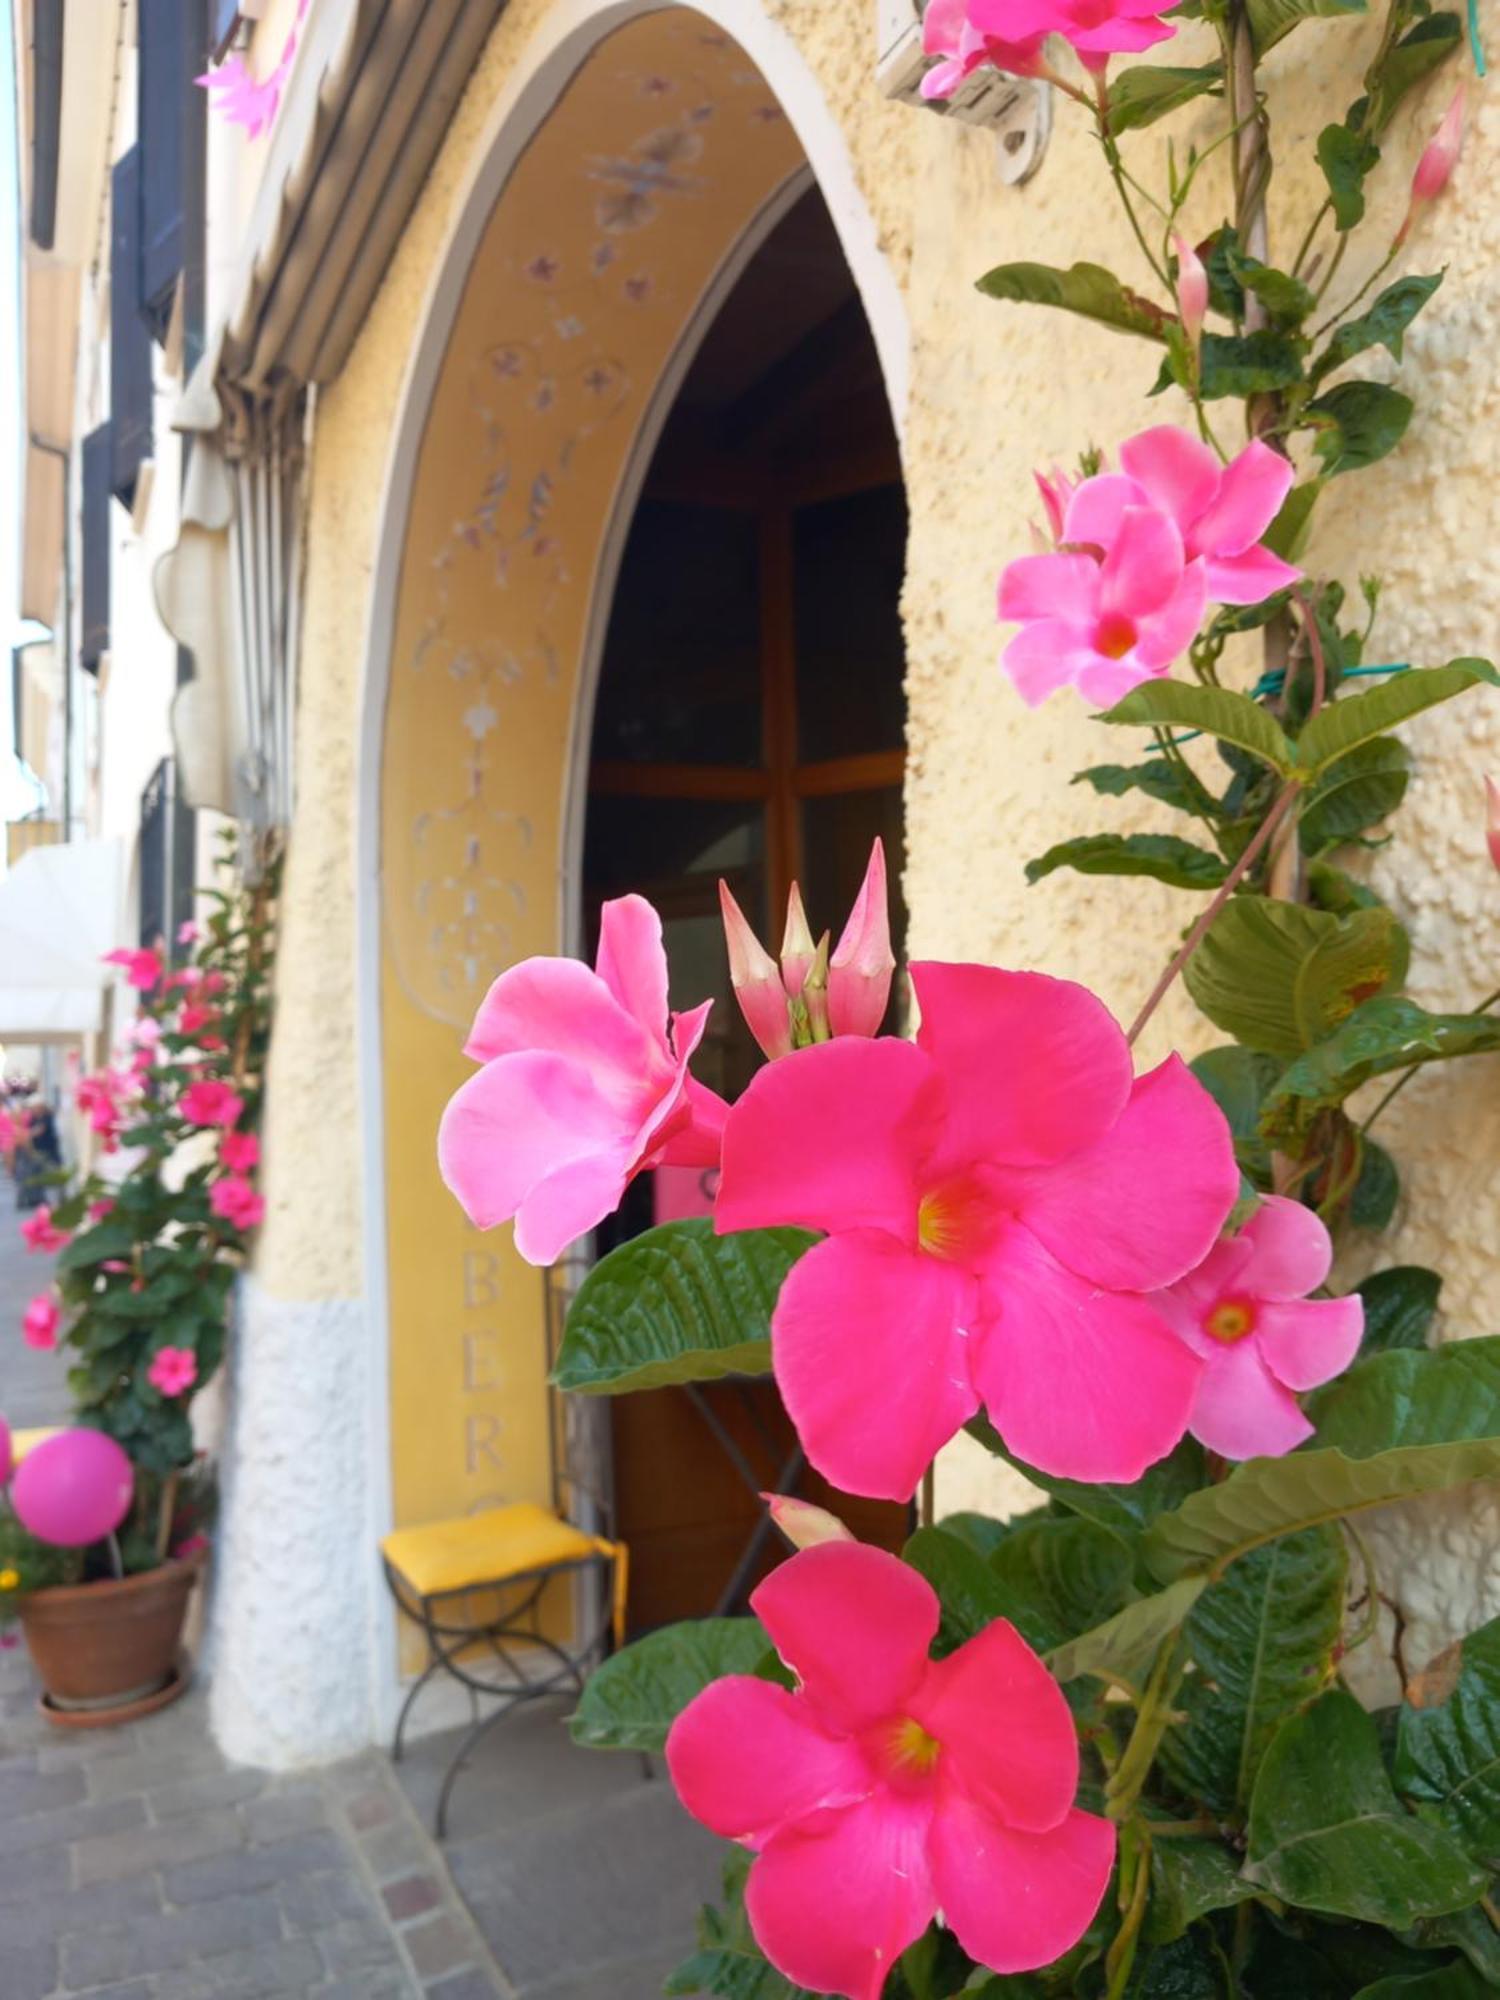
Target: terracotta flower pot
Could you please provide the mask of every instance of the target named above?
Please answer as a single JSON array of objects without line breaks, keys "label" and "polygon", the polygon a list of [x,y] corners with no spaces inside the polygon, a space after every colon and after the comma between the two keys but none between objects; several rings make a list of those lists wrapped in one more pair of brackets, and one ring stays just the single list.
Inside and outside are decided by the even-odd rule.
[{"label": "terracotta flower pot", "polygon": [[31,1592],[20,1601],[19,1611],[29,1653],[45,1688],[42,1707],[50,1720],[64,1727],[89,1727],[128,1720],[174,1700],[187,1684],[177,1658],[187,1606],[202,1565],[195,1559],[169,1561],[154,1570],[119,1580],[110,1579]]}]

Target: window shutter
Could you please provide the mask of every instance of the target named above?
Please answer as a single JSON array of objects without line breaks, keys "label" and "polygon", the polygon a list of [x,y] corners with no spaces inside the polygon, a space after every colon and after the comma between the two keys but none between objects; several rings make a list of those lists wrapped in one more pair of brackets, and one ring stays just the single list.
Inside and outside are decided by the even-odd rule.
[{"label": "window shutter", "polygon": [[239,0],[212,0],[210,25],[211,29],[210,48],[222,57],[238,25],[240,14]]},{"label": "window shutter", "polygon": [[113,441],[112,491],[128,509],[133,503],[139,468],[153,453],[152,339],[140,312],[139,215],[139,147],[127,152],[112,170],[112,189],[110,398]]},{"label": "window shutter", "polygon": [[110,643],[110,555],[112,451],[111,427],[107,422],[85,437],[82,449],[82,620],[80,658],[83,669],[96,674]]},{"label": "window shutter", "polygon": [[194,101],[203,95],[194,81],[206,52],[202,0],[139,0],[138,122],[140,163],[140,306],[155,337],[163,341],[170,320],[175,289],[186,260],[185,192],[188,168],[202,175],[202,158],[190,158],[190,132],[203,129]]}]

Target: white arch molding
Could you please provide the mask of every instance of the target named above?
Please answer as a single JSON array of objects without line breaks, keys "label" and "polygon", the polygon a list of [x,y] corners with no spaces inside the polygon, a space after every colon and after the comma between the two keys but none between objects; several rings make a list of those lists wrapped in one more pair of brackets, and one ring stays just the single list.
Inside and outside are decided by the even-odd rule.
[{"label": "white arch molding", "polygon": [[[381,1005],[381,779],[396,607],[415,469],[464,286],[487,223],[517,164],[584,63],[613,32],[643,15],[667,11],[658,0],[558,0],[498,94],[427,293],[405,374],[382,496],[359,695],[356,876],[358,1045],[363,1139],[364,1349],[368,1388],[365,1544],[370,1564],[369,1707],[371,1731],[378,1739],[391,1728],[399,1699],[394,1620],[374,1551],[392,1523],[384,1094]],[[843,134],[793,36],[768,16],[760,0],[694,0],[689,8],[732,36],[754,62],[787,115],[806,160],[731,245],[682,329],[677,346],[659,376],[625,462],[596,559],[588,626],[571,726],[557,871],[561,936],[577,942],[581,932],[581,868],[588,753],[600,660],[617,573],[634,507],[658,438],[699,345],[743,269],[793,202],[815,181],[824,199],[859,293],[882,369],[898,439],[903,438],[909,388],[910,340],[905,303],[858,185]],[[435,1699],[430,1715],[435,1726],[446,1720]]]}]

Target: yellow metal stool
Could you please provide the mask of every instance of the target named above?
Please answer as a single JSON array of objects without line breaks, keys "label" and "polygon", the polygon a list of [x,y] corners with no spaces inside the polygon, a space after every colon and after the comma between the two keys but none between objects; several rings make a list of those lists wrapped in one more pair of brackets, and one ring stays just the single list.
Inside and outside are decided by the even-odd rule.
[{"label": "yellow metal stool", "polygon": [[[428,1664],[407,1694],[396,1725],[392,1756],[401,1760],[405,1727],[417,1696],[441,1672],[467,1688],[472,1722],[445,1773],[434,1818],[437,1838],[445,1835],[449,1799],[457,1776],[484,1734],[524,1703],[567,1687],[581,1693],[587,1671],[603,1656],[608,1635],[622,1643],[628,1582],[628,1555],[624,1544],[590,1533],[537,1503],[514,1503],[445,1521],[394,1531],[380,1543],[385,1574],[398,1609],[424,1632],[429,1650]],[[591,1616],[587,1590],[576,1593],[583,1642],[566,1646],[541,1629],[541,1600],[554,1579],[594,1572],[602,1584]],[[550,1669],[536,1676],[526,1671],[513,1648],[536,1648],[550,1660]],[[495,1697],[502,1705],[490,1715],[480,1714],[480,1697]]]}]

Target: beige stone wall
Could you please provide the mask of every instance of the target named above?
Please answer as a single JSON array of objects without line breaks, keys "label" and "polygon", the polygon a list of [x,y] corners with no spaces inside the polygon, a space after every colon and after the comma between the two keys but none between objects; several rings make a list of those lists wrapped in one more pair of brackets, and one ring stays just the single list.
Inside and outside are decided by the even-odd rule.
[{"label": "beige stone wall", "polygon": [[[1127,1014],[1142,997],[1192,904],[1175,891],[1058,876],[1028,891],[1022,861],[1069,833],[1162,823],[1068,786],[1076,767],[1118,756],[1123,746],[1068,696],[1029,716],[997,674],[992,587],[1001,561],[1026,547],[1033,467],[1178,413],[1144,395],[1155,361],[1138,343],[1037,310],[986,303],[970,287],[988,264],[1029,255],[1061,264],[1085,256],[1135,269],[1091,138],[1068,104],[1037,178],[1020,192],[999,184],[990,137],[881,100],[873,81],[869,0],[768,0],[767,9],[796,40],[843,132],[883,249],[906,293],[915,349],[906,443],[913,524],[906,598],[910,660],[909,899],[919,953],[982,957],[1085,979]],[[352,1297],[362,1289],[353,893],[358,688],[381,494],[407,361],[444,237],[492,106],[549,10],[545,0],[515,0],[495,31],[349,366],[318,404],[298,739],[299,815],[290,857],[268,1153],[271,1208],[258,1270],[263,1287],[284,1298]],[[1378,568],[1390,582],[1377,657],[1428,664],[1462,651],[1500,652],[1500,605],[1491,580],[1500,349],[1500,100],[1478,108],[1456,186],[1413,244],[1407,269],[1449,264],[1446,287],[1410,336],[1405,380],[1424,406],[1402,453],[1325,504],[1313,555],[1343,576]],[[1500,763],[1500,701],[1482,693],[1411,727],[1419,768],[1398,844],[1373,859],[1372,874],[1414,927],[1419,998],[1458,1004],[1500,983],[1500,890],[1481,845],[1479,773]],[[1374,1255],[1442,1265],[1449,1336],[1492,1331],[1487,1302],[1500,1236],[1500,1062],[1440,1075],[1408,1092],[1385,1134],[1407,1174],[1400,1229]],[[1319,126],[1357,92],[1370,32],[1313,22],[1285,44],[1272,65],[1278,140],[1308,147]],[[1432,1531],[1401,1527],[1412,1560],[1437,1579],[1412,1586],[1419,1624],[1491,1611],[1478,1543],[1455,1505]],[[1374,213],[1395,226],[1414,154],[1460,73],[1461,58],[1396,122],[1377,181]],[[1278,175],[1274,250],[1301,230],[1313,182],[1304,168]],[[1149,1034],[1146,1057],[1213,1039],[1180,996]],[[1160,128],[1127,142],[1142,178],[1159,176],[1166,143]],[[1224,188],[1208,176],[1190,223],[1210,228],[1223,212]],[[981,1485],[959,1465],[944,1480],[955,1503]],[[1171,121],[1179,147],[1209,119]],[[1500,7],[1488,6],[1490,41],[1500,47]],[[1437,1533],[1452,1547],[1431,1565]]]}]

